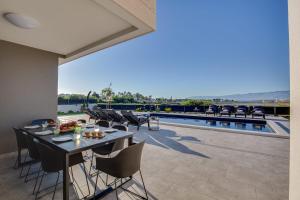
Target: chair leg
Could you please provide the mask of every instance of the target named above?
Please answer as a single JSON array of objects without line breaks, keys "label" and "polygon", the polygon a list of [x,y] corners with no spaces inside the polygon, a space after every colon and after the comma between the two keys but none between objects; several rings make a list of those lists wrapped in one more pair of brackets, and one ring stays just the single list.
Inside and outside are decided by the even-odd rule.
[{"label": "chair leg", "polygon": [[91,175],[91,170],[93,163],[94,152],[92,150],[92,155],[90,167],[89,172],[90,177]]},{"label": "chair leg", "polygon": [[89,158],[88,151],[84,151],[84,155],[85,153],[84,158]]},{"label": "chair leg", "polygon": [[118,200],[118,195],[117,188],[118,190],[117,186],[116,181],[117,180],[116,178],[114,182],[115,186],[116,198]]},{"label": "chair leg", "polygon": [[73,171],[72,167],[70,167],[70,171],[71,177],[70,175],[71,179],[71,183],[73,184],[74,182],[74,178]]},{"label": "chair leg", "polygon": [[108,183],[107,185],[108,181],[108,174],[106,174],[106,180],[105,185],[108,186]]},{"label": "chair leg", "polygon": [[[23,171],[24,167],[24,166],[25,165],[21,164],[22,165],[19,177],[21,178],[22,176]],[[25,163],[27,159],[27,157],[29,153],[27,151],[27,155],[26,153],[25,158],[23,162]]]},{"label": "chair leg", "polygon": [[17,157],[13,168],[16,169],[19,167],[20,163],[21,156],[20,153],[21,153],[19,149],[18,150]]},{"label": "chair leg", "polygon": [[55,185],[53,194],[52,199],[53,200],[54,200],[55,195],[57,186],[58,184],[59,179],[60,175],[60,172],[56,172],[58,173],[57,178]]},{"label": "chair leg", "polygon": [[30,162],[25,178],[24,183],[27,183],[29,181],[27,179],[32,165]]},{"label": "chair leg", "polygon": [[141,170],[139,170],[139,171],[143,185],[146,196],[146,199],[148,199],[148,196],[146,188],[144,182]]},{"label": "chair leg", "polygon": [[42,166],[40,164],[40,166],[36,179],[33,191],[32,195],[33,194],[34,194],[37,184],[41,170],[42,170]]},{"label": "chair leg", "polygon": [[35,200],[39,199],[38,198],[38,196],[42,182],[45,175],[45,172],[43,172],[39,185],[35,196]]},{"label": "chair leg", "polygon": [[86,170],[85,163],[83,163],[83,168],[85,175],[87,185],[88,189],[88,197],[90,194],[90,189],[88,181],[88,176],[87,178],[88,175]]},{"label": "chair leg", "polygon": [[17,157],[13,167],[15,169],[17,169],[18,159]]},{"label": "chair leg", "polygon": [[20,149],[18,149],[18,155],[17,160],[18,164],[17,162],[17,166],[18,168],[21,164],[21,154],[22,150]]},{"label": "chair leg", "polygon": [[99,175],[99,171],[98,169],[97,173],[95,185],[94,190],[94,200],[95,200],[96,191],[97,189],[97,184]]}]

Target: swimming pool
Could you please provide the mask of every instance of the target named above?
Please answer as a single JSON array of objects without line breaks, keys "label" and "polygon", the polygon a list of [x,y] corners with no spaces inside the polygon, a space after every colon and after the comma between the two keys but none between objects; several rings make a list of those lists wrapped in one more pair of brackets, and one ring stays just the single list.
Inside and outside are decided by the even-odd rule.
[{"label": "swimming pool", "polygon": [[174,123],[184,125],[188,125],[201,126],[210,127],[223,128],[239,130],[253,131],[263,133],[274,133],[274,132],[269,126],[266,122],[265,120],[248,119],[238,118],[230,118],[216,117],[194,116],[182,115],[160,114],[151,114],[151,116],[159,117],[160,122],[170,123]]}]

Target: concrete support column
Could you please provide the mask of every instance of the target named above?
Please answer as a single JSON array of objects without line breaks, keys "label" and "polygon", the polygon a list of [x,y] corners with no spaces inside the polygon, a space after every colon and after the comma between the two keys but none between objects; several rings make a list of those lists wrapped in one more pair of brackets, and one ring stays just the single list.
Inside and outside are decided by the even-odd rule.
[{"label": "concrete support column", "polygon": [[291,108],[291,124],[290,151],[290,184],[289,200],[300,200],[300,0],[288,0],[289,22],[289,34],[290,56],[290,72]]}]

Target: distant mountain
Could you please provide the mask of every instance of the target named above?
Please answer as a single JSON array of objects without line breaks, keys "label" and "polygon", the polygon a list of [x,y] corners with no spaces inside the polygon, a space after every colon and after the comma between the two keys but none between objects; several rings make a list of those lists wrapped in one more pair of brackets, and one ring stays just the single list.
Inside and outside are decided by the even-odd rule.
[{"label": "distant mountain", "polygon": [[272,100],[289,100],[290,96],[290,91],[276,91],[272,92],[266,92],[256,93],[238,94],[229,95],[217,96],[195,96],[188,98],[191,99],[225,99],[239,101],[253,101]]}]

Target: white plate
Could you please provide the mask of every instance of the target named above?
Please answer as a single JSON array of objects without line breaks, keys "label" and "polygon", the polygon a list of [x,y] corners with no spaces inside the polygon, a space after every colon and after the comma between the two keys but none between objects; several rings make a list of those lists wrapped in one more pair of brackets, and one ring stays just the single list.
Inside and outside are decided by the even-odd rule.
[{"label": "white plate", "polygon": [[72,140],[72,137],[66,136],[59,136],[61,137],[56,137],[52,138],[52,141],[57,142],[63,142]]},{"label": "white plate", "polygon": [[45,130],[47,131],[35,132],[36,135],[41,135],[41,136],[45,135],[49,135],[53,133],[52,132],[51,130]]},{"label": "white plate", "polygon": [[23,128],[28,129],[36,129],[40,127],[39,125],[28,125],[30,126],[26,126]]}]

